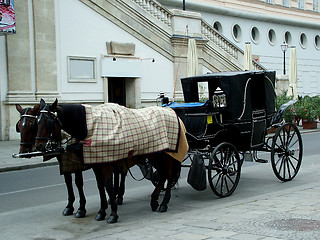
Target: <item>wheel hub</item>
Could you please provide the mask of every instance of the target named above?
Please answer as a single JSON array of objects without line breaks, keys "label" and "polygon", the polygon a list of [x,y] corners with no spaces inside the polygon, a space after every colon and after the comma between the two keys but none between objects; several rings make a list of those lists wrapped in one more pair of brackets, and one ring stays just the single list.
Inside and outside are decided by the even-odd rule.
[{"label": "wheel hub", "polygon": [[293,156],[295,154],[295,150],[288,148],[287,147],[285,154],[288,158],[288,156]]}]

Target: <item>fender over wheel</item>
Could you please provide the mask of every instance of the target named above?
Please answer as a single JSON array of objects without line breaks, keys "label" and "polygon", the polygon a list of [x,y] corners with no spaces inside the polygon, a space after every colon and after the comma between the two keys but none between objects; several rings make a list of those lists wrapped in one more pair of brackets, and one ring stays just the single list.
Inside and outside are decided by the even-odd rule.
[{"label": "fender over wheel", "polygon": [[286,123],[278,129],[273,138],[271,150],[271,162],[273,170],[277,178],[282,181],[291,181],[297,174],[300,168],[302,160],[303,151],[303,147],[302,140],[300,132],[296,126],[291,123]]},{"label": "fender over wheel", "polygon": [[235,146],[226,142],[224,142],[215,147],[212,153],[209,158],[208,171],[208,179],[210,186],[212,190],[217,196],[222,197],[226,197],[232,194],[235,190],[238,184],[240,179],[241,167],[241,163],[240,156]]}]

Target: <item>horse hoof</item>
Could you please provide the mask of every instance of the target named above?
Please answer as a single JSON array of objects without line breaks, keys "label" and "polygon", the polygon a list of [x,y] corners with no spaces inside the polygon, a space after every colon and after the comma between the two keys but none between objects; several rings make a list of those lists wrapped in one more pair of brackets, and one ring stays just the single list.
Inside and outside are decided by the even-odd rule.
[{"label": "horse hoof", "polygon": [[107,220],[108,223],[116,223],[118,219],[118,216],[110,216]]},{"label": "horse hoof", "polygon": [[168,208],[167,206],[162,205],[160,206],[158,211],[161,212],[166,212]]},{"label": "horse hoof", "polygon": [[105,219],[106,215],[106,213],[97,213],[96,217],[95,218],[96,221],[101,221]]},{"label": "horse hoof", "polygon": [[67,207],[63,210],[62,215],[67,216],[73,215],[74,208]]},{"label": "horse hoof", "polygon": [[123,203],[123,197],[118,197],[117,200],[117,205],[122,205]]},{"label": "horse hoof", "polygon": [[75,215],[76,218],[84,218],[86,215],[86,210],[80,209],[79,208]]},{"label": "horse hoof", "polygon": [[151,208],[153,212],[157,211],[157,210],[159,206],[159,204],[157,203],[151,203],[150,206],[151,204]]}]

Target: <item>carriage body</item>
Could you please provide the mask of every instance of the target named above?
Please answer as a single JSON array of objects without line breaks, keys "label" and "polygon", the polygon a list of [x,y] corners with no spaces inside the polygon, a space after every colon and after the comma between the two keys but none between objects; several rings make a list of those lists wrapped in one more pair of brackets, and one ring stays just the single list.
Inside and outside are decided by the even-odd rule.
[{"label": "carriage body", "polygon": [[[205,146],[209,144],[214,146],[225,141],[229,142],[236,146],[238,150],[245,150],[260,147],[264,144],[266,129],[270,128],[275,114],[275,94],[274,90],[275,78],[275,72],[269,71],[247,71],[243,72],[231,72],[215,73],[199,76],[190,77],[181,79],[184,95],[185,103],[172,103],[167,106],[172,108],[182,120],[186,127],[188,140],[191,148],[197,148]],[[207,83],[208,89],[208,97],[207,101],[203,103],[199,103],[199,96],[198,83]],[[225,100],[222,106],[217,103],[217,94],[224,96]]]}]

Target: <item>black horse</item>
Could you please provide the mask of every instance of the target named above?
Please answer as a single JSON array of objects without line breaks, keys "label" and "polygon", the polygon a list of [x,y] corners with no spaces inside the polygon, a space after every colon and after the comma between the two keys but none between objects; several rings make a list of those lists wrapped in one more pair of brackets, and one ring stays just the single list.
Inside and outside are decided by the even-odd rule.
[{"label": "black horse", "polygon": [[[146,158],[157,171],[159,175],[159,182],[155,188],[151,196],[151,202],[150,204],[153,211],[157,210],[161,212],[167,211],[167,206],[170,200],[172,183],[177,181],[180,175],[181,167],[181,163],[169,155],[164,152],[160,152],[143,156],[133,157],[117,161],[112,163],[92,164],[92,167],[94,171],[100,195],[101,206],[100,213],[104,212],[107,206],[107,204],[104,189],[105,186],[110,199],[111,209],[111,214],[108,219],[108,223],[114,223],[118,220],[116,196],[112,181],[112,174],[115,167],[127,166],[128,162],[132,161],[136,164],[140,163],[144,163]],[[87,128],[85,106],[78,104],[65,104],[59,105],[57,100],[52,104],[46,104],[42,98],[40,104],[40,114],[38,118],[38,131],[35,145],[38,150],[45,151],[45,146],[55,131],[59,131],[62,129],[79,141],[84,140],[87,136],[88,130]],[[167,180],[167,185],[165,195],[159,208],[158,198]]]},{"label": "black horse", "polygon": [[[59,162],[61,172],[63,173],[64,178],[67,189],[68,197],[68,202],[65,208],[62,213],[65,216],[73,215],[74,209],[73,205],[75,201],[75,196],[73,188],[72,179],[72,173],[74,173],[75,179],[75,183],[77,187],[79,195],[79,203],[80,205],[75,215],[76,218],[81,218],[85,217],[86,213],[86,200],[84,190],[83,176],[82,172],[89,169],[89,167],[78,166],[73,162],[71,170],[66,171],[65,165],[67,165],[68,160],[63,160],[60,155],[57,158]],[[35,151],[34,146],[38,127],[37,122],[37,117],[40,112],[40,105],[38,104],[31,108],[22,108],[20,104],[16,104],[16,109],[20,114],[20,118],[16,125],[16,131],[20,133],[20,146],[19,153],[27,153]],[[126,172],[118,170],[114,175],[115,186],[117,194],[117,202],[120,206],[123,201],[123,197],[125,190],[125,182]],[[52,134],[53,140],[59,141],[61,138],[61,132],[56,132]],[[102,220],[105,218],[105,214],[98,214],[95,220]],[[75,170],[75,165],[76,167],[79,170]],[[120,175],[121,181],[119,178]]]}]

